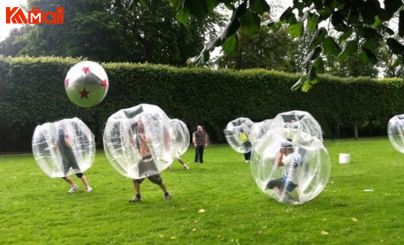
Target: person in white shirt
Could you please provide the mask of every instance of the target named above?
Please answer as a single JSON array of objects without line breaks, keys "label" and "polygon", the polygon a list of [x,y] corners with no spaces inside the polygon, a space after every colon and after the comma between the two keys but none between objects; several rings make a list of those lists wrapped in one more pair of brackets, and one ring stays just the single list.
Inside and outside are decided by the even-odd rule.
[{"label": "person in white shirt", "polygon": [[278,157],[276,161],[277,166],[285,166],[285,173],[282,178],[271,180],[267,183],[267,188],[272,189],[277,193],[281,194],[285,192],[285,190],[288,192],[292,192],[298,185],[299,174],[300,168],[302,164],[302,159],[300,154],[294,150],[292,143],[290,141],[286,141],[281,143],[281,148]]}]

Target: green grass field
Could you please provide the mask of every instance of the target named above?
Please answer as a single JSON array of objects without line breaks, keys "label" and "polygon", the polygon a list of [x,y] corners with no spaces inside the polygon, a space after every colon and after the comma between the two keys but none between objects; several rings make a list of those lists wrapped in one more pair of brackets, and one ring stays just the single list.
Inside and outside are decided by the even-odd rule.
[{"label": "green grass field", "polygon": [[[394,150],[386,137],[382,139],[342,140],[325,142],[332,160],[332,171],[328,185],[320,195],[310,202],[296,206],[280,203],[260,192],[251,176],[249,165],[244,163],[242,155],[235,152],[227,145],[213,146],[205,150],[205,164],[193,164],[193,147],[183,157],[192,169],[187,171],[176,161],[171,170],[161,173],[174,199],[164,202],[162,192],[157,186],[146,180],[142,185],[142,203],[128,204],[134,193],[130,180],[118,174],[108,162],[103,152],[99,150],[92,168],[85,173],[94,189],[93,193],[86,193],[81,183],[74,177],[80,188],[76,194],[66,194],[69,187],[62,179],[51,179],[42,172],[31,155],[21,156],[0,156],[0,244],[379,244],[404,244],[403,204],[404,174],[404,155]],[[338,165],[338,153],[351,153],[351,164]],[[370,188],[375,192],[363,192]]]}]

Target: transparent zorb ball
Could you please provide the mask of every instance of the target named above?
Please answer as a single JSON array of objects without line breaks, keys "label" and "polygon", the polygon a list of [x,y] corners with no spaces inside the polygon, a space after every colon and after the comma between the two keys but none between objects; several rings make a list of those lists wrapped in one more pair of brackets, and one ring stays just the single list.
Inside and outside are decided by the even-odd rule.
[{"label": "transparent zorb ball", "polygon": [[404,154],[404,114],[400,115],[397,115],[391,118],[388,123],[388,128],[387,128],[390,141],[395,149],[400,152]]},{"label": "transparent zorb ball", "polygon": [[260,140],[262,136],[264,136],[266,132],[273,128],[272,121],[273,123],[273,119],[268,119],[261,122],[259,122],[253,123],[252,128],[251,126],[249,138],[251,142],[253,145]]},{"label": "transparent zorb ball", "polygon": [[269,130],[253,148],[252,152],[251,169],[252,174],[259,189],[279,202],[286,202],[294,204],[302,204],[314,198],[322,192],[326,185],[329,179],[331,168],[330,159],[327,151],[323,144],[318,138],[296,129],[293,132],[295,136],[293,142],[285,137],[285,129],[280,128]]},{"label": "transparent zorb ball", "polygon": [[170,122],[170,130],[171,136],[175,150],[175,157],[178,158],[186,152],[189,146],[190,142],[190,134],[188,129],[185,123],[182,121],[178,119],[171,119]]},{"label": "transparent zorb ball", "polygon": [[311,135],[316,137],[322,141],[323,141],[323,133],[320,125],[310,113],[303,111],[296,110],[294,111],[284,112],[277,115],[273,120],[273,127],[278,127],[288,129],[284,131],[287,138],[294,138],[293,131],[295,129],[297,129]]},{"label": "transparent zorb ball", "polygon": [[70,119],[65,119],[55,122],[51,122],[36,126],[32,140],[32,148],[34,157],[38,165],[48,176],[53,178],[60,177],[65,177],[70,175],[84,172],[92,166],[95,155],[95,146],[94,137],[90,129],[78,118],[74,118]]},{"label": "transparent zorb ball", "polygon": [[232,148],[236,151],[240,153],[246,153],[251,151],[252,144],[249,138],[250,132],[251,127],[253,126],[253,122],[249,119],[244,117],[241,117],[229,122],[224,130],[224,133],[227,141]]},{"label": "transparent zorb ball", "polygon": [[129,178],[138,179],[157,174],[164,170],[173,162],[175,154],[175,148],[171,138],[170,121],[164,111],[157,106],[148,104],[141,104],[134,107],[120,110],[109,117],[104,132],[104,148],[107,157],[112,166],[121,174]]}]

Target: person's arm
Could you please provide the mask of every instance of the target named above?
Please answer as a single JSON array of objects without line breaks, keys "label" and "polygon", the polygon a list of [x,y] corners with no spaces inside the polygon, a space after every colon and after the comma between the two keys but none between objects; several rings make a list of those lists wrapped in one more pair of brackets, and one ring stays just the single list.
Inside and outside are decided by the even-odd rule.
[{"label": "person's arm", "polygon": [[70,137],[67,135],[66,134],[65,139],[66,145],[70,148],[72,148],[72,143]]},{"label": "person's arm", "polygon": [[208,137],[206,133],[205,133],[204,138],[204,142],[206,148],[208,145]]},{"label": "person's arm", "polygon": [[197,147],[196,139],[196,135],[194,131],[193,136],[193,141],[194,147]]},{"label": "person's arm", "polygon": [[284,152],[282,148],[279,153],[278,154],[278,155],[276,159],[276,165],[279,166],[284,166],[284,163],[282,162],[284,154]]},{"label": "person's arm", "polygon": [[129,129],[128,132],[129,139],[129,143],[132,145],[136,145],[135,144],[134,136],[131,129]]}]

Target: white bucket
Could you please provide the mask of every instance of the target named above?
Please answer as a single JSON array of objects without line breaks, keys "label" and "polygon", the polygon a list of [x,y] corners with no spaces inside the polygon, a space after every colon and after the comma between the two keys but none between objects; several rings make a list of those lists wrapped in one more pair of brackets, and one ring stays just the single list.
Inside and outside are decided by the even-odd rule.
[{"label": "white bucket", "polygon": [[342,164],[346,164],[350,163],[350,154],[342,153],[340,153],[339,156],[339,163]]}]

